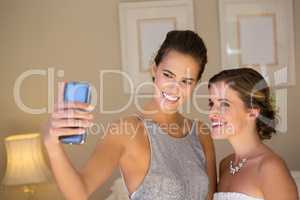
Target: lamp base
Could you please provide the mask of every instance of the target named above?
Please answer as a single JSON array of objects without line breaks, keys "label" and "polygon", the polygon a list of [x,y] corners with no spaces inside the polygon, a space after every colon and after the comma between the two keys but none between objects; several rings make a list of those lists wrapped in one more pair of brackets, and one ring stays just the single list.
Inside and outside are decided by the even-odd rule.
[{"label": "lamp base", "polygon": [[30,200],[37,200],[36,198],[34,186],[30,185],[26,185],[22,187],[22,189],[25,194],[27,198],[25,199]]}]

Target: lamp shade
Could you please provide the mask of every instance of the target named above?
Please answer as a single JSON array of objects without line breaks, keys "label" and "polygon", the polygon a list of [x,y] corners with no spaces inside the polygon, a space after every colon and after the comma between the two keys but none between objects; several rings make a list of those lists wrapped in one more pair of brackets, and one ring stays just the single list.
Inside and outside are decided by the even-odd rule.
[{"label": "lamp shade", "polygon": [[5,185],[19,185],[39,183],[48,181],[50,177],[50,172],[45,162],[42,152],[40,134],[36,133],[29,134],[21,134],[5,137],[5,145],[7,152],[7,162],[6,171],[2,183]]}]

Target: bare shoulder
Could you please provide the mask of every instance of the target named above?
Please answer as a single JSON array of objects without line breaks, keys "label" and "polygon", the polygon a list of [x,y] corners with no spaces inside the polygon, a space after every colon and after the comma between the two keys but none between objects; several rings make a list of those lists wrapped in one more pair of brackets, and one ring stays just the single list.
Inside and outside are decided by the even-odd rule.
[{"label": "bare shoulder", "polygon": [[137,116],[133,116],[131,115],[123,118],[120,118],[114,121],[110,122],[109,123],[109,127],[112,128],[117,128],[113,130],[117,133],[119,133],[120,132],[125,133],[130,135],[134,128],[136,128],[140,126],[141,125],[141,121]]},{"label": "bare shoulder", "polygon": [[105,133],[104,134],[102,139],[106,141],[110,141],[113,143],[118,143],[116,144],[123,146],[121,147],[125,147],[128,142],[134,138],[137,134],[141,132],[143,125],[141,121],[138,117],[134,116],[128,116],[123,118],[122,118],[112,121],[107,124]]},{"label": "bare shoulder", "polygon": [[296,185],[294,181],[284,160],[279,156],[273,152],[269,152],[264,156],[259,165],[258,172],[261,185],[262,192],[264,193],[267,198],[266,199],[293,199],[297,199],[298,194]]},{"label": "bare shoulder", "polygon": [[137,130],[140,122],[138,118],[134,116],[130,116],[124,118],[115,120],[110,122],[105,125],[103,135],[98,139],[97,144],[90,158],[80,172],[86,185],[89,194],[96,190],[96,188],[104,183],[112,174],[114,169],[115,169],[120,165],[120,161],[126,152],[128,145],[135,133],[135,130]]},{"label": "bare shoulder", "polygon": [[262,178],[266,177],[270,175],[274,176],[274,174],[277,174],[283,176],[285,176],[281,178],[288,177],[289,175],[289,171],[287,166],[284,160],[278,155],[273,152],[269,152],[264,155],[260,162],[258,169],[260,171],[258,171]]}]

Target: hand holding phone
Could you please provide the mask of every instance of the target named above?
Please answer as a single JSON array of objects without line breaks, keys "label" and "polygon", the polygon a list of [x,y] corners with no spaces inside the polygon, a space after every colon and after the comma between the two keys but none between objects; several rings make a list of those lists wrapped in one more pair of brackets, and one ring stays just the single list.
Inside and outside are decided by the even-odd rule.
[{"label": "hand holding phone", "polygon": [[[91,98],[91,92],[89,84],[85,82],[66,82],[64,87],[63,100],[65,103],[72,102],[88,103],[89,105]],[[59,139],[62,143],[67,144],[82,144],[86,142],[87,135],[86,130],[85,132],[74,135],[59,136]]]}]

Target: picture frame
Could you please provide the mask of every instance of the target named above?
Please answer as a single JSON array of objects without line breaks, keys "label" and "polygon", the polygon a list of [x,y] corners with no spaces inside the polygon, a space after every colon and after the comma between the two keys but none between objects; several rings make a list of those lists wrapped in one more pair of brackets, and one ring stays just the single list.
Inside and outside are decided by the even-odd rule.
[{"label": "picture frame", "polygon": [[123,82],[124,89],[125,93],[129,93],[138,92],[147,94],[153,91],[152,83],[151,70],[150,66],[153,64],[153,60],[156,53],[166,36],[167,32],[174,30],[194,30],[194,15],[193,0],[171,0],[165,1],[162,0],[158,1],[128,2],[120,2],[119,7],[120,33],[122,69],[128,76]]},{"label": "picture frame", "polygon": [[276,120],[276,124],[275,128],[277,132],[282,133],[287,133],[288,129],[288,109],[287,111],[288,105],[288,98],[287,94],[288,92],[286,88],[282,88],[272,91],[274,100],[274,109],[276,114],[275,116]]},{"label": "picture frame", "polygon": [[240,67],[251,67],[261,72],[271,86],[280,87],[285,87],[295,85],[295,44],[293,10],[293,0],[219,0],[219,16],[221,48],[221,65],[225,69]]}]

